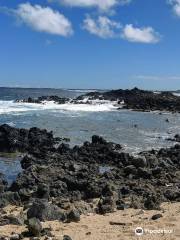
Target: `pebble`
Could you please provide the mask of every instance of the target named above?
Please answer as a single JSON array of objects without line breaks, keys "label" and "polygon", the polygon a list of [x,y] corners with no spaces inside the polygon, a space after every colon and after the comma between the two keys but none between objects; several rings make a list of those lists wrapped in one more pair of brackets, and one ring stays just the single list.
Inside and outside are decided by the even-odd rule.
[{"label": "pebble", "polygon": [[151,219],[154,220],[156,220],[164,216],[161,214],[156,214],[154,215],[153,215]]}]

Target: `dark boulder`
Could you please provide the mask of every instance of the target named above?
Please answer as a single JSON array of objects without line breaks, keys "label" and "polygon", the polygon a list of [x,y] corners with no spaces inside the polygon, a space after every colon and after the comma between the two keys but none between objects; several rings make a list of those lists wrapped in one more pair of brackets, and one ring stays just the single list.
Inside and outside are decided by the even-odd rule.
[{"label": "dark boulder", "polygon": [[[32,191],[30,189],[26,188],[21,188],[18,192],[20,197],[22,201],[28,201],[32,195]],[[11,189],[13,189],[12,186]]]},{"label": "dark boulder", "polygon": [[24,129],[22,129],[14,128],[6,124],[0,126],[0,152],[17,152],[15,151],[23,152],[42,149],[53,149],[54,145],[58,142],[59,142],[59,139],[53,137],[53,136],[52,132],[48,132],[47,130],[42,130],[38,128],[32,128],[28,130]]},{"label": "dark boulder", "polygon": [[23,152],[26,147],[27,147],[26,143],[27,143],[28,130],[21,129],[21,130],[8,126],[10,125],[5,124],[0,126],[0,152],[14,152],[20,150],[18,149],[22,149]]},{"label": "dark boulder", "polygon": [[144,202],[144,208],[148,210],[159,209],[160,207],[160,201],[161,203],[159,196],[158,196],[154,194],[147,194],[147,195]]},{"label": "dark boulder", "polygon": [[156,176],[161,173],[163,169],[160,167],[154,167],[156,168],[152,169],[152,175]]},{"label": "dark boulder", "polygon": [[124,168],[124,172],[128,175],[131,174],[136,175],[137,173],[137,168],[133,165],[128,165],[128,166]]},{"label": "dark boulder", "polygon": [[58,220],[62,221],[65,220],[65,216],[61,209],[57,207],[57,206],[47,202],[48,201],[44,200],[37,199],[32,205],[27,212],[27,215],[28,219],[33,218],[37,218],[41,221],[45,221]]},{"label": "dark boulder", "polygon": [[0,216],[0,226],[3,226],[11,224],[10,223],[10,222],[6,217]]},{"label": "dark boulder", "polygon": [[104,188],[102,190],[102,195],[105,196],[113,196],[115,199],[117,190],[115,185],[111,183],[107,183],[109,184],[106,184]]},{"label": "dark boulder", "polygon": [[107,143],[106,140],[99,136],[95,135],[93,136],[92,137],[92,144],[106,144]]},{"label": "dark boulder", "polygon": [[5,179],[5,178],[4,174],[0,173],[0,194],[7,190],[8,183]]},{"label": "dark boulder", "polygon": [[176,142],[180,142],[180,134],[176,134],[174,137]]},{"label": "dark boulder", "polygon": [[113,196],[108,196],[104,197],[102,196],[98,203],[98,210],[97,210],[99,214],[103,214],[110,213],[114,212],[116,208],[116,202]]},{"label": "dark boulder", "polygon": [[79,222],[80,220],[80,215],[78,210],[74,209],[72,209],[67,215],[67,222]]},{"label": "dark boulder", "polygon": [[28,226],[29,234],[32,236],[37,237],[41,236],[42,226],[42,225],[39,219],[38,219],[34,217],[35,218],[32,218],[28,219],[27,228]]},{"label": "dark boulder", "polygon": [[151,177],[152,173],[149,169],[141,168],[142,167],[138,168],[137,175],[138,178],[144,178],[149,179]]},{"label": "dark boulder", "polygon": [[147,166],[147,162],[145,157],[143,156],[139,158],[134,158],[134,160],[132,162],[133,165],[138,168],[140,167],[143,168]]},{"label": "dark boulder", "polygon": [[49,194],[50,190],[49,192],[49,186],[47,184],[41,183],[40,183],[37,188],[37,193],[36,191],[37,197],[38,198],[50,199],[49,198]]},{"label": "dark boulder", "polygon": [[16,192],[6,191],[8,192],[1,193],[0,196],[0,208],[4,207],[10,204],[13,205],[19,205],[21,204],[21,200],[19,194]]},{"label": "dark boulder", "polygon": [[159,213],[160,214],[157,214],[153,215],[151,219],[154,220],[156,220],[163,217],[163,215]]},{"label": "dark boulder", "polygon": [[58,153],[63,154],[68,153],[70,150],[70,148],[69,144],[61,143],[57,149]]},{"label": "dark boulder", "polygon": [[164,194],[165,198],[171,201],[179,201],[180,199],[180,191],[177,189],[169,189],[165,191]]}]

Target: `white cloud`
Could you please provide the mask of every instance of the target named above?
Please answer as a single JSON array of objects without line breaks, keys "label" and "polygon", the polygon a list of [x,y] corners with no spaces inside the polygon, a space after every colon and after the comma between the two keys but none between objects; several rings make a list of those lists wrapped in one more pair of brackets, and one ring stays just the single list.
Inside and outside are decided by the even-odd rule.
[{"label": "white cloud", "polygon": [[61,4],[72,7],[93,7],[97,8],[102,11],[107,11],[111,9],[117,5],[122,5],[127,4],[131,2],[131,0],[54,0],[57,1]]},{"label": "white cloud", "polygon": [[102,38],[112,38],[117,36],[117,32],[116,31],[121,28],[121,24],[115,21],[113,21],[108,18],[104,16],[100,16],[96,19],[94,19],[89,16],[87,16],[85,20],[84,18],[83,25],[83,29],[87,30],[90,33],[98,36]]},{"label": "white cloud", "polygon": [[168,0],[168,2],[167,0],[168,4],[172,5],[173,11],[179,18],[180,16],[180,0]]},{"label": "white cloud", "polygon": [[134,28],[132,24],[126,24],[123,30],[122,37],[123,38],[131,42],[148,43],[156,43],[160,41],[160,34],[158,33],[151,27],[137,28],[135,26]]},{"label": "white cloud", "polygon": [[122,38],[131,42],[148,43],[148,44],[152,43],[156,43],[159,42],[161,37],[160,34],[155,31],[152,27],[136,28],[131,24],[126,24],[128,25],[123,26],[118,22],[112,20],[105,16],[100,16],[96,19],[93,18],[88,15],[87,16],[83,22],[83,29],[87,30],[90,33],[102,38]]},{"label": "white cloud", "polygon": [[72,34],[73,32],[71,23],[65,16],[54,10],[48,7],[43,7],[39,5],[34,5],[34,6],[29,3],[23,3],[25,4],[20,4],[16,10],[13,10],[13,12],[18,19],[22,22],[29,26],[33,29],[40,32],[45,32],[51,34],[59,35],[64,36],[68,36]]}]

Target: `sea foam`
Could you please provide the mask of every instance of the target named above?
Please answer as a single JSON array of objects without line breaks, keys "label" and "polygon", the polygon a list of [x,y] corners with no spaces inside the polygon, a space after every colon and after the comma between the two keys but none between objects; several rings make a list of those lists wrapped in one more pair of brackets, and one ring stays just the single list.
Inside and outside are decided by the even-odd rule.
[{"label": "sea foam", "polygon": [[94,101],[89,104],[81,103],[74,103],[58,104],[54,102],[50,101],[45,101],[41,104],[32,103],[28,103],[9,101],[4,101],[0,100],[0,114],[21,113],[29,111],[41,111],[45,110],[62,111],[76,111],[93,112],[112,111],[116,110],[118,106],[117,107],[116,102],[104,101]]}]

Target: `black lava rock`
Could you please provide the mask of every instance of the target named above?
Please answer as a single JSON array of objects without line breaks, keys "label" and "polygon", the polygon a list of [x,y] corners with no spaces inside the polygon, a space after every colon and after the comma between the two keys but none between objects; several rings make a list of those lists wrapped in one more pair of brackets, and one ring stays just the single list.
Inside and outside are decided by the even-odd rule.
[{"label": "black lava rock", "polygon": [[38,237],[41,236],[42,226],[42,225],[39,219],[38,219],[34,217],[35,218],[32,218],[28,219],[27,228],[28,226],[29,234],[32,236]]},{"label": "black lava rock", "polygon": [[164,216],[161,214],[156,214],[154,215],[153,215],[151,219],[154,220],[156,220]]},{"label": "black lava rock", "polygon": [[27,213],[27,215],[28,219],[33,218],[37,218],[41,221],[45,221],[58,220],[63,221],[65,218],[64,214],[61,210],[60,208],[59,208],[55,205],[51,204],[46,201],[38,199],[33,204],[29,209]]}]

